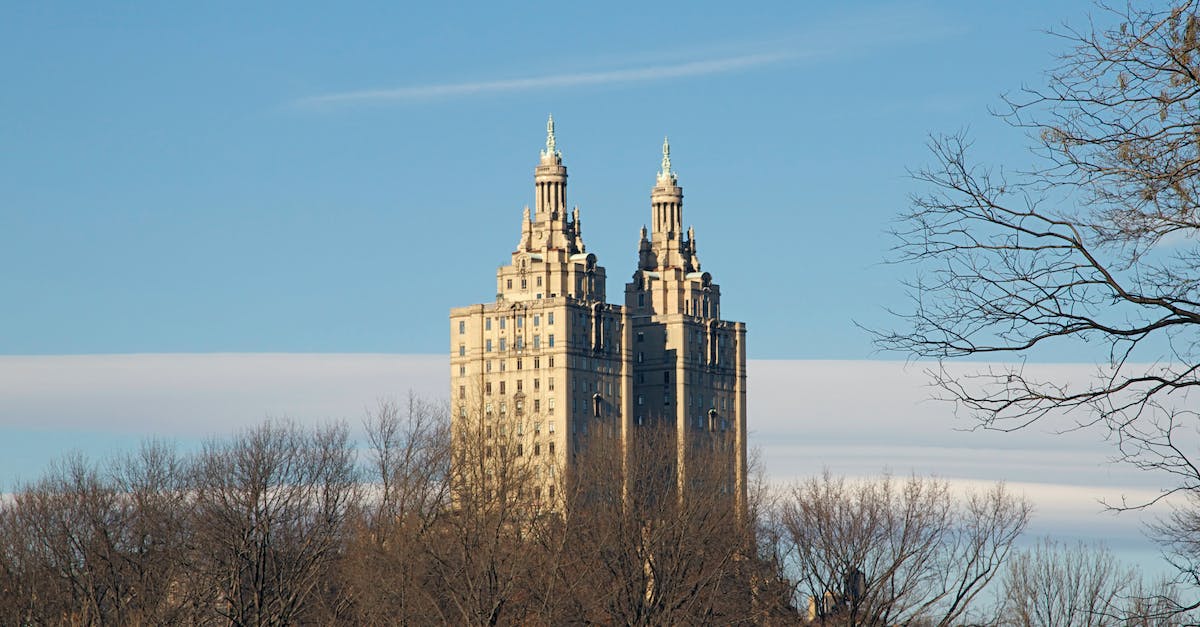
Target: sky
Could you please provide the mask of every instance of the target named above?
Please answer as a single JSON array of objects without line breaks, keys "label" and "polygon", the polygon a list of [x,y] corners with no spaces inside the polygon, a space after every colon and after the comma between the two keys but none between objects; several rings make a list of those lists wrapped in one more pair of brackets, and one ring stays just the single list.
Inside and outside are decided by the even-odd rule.
[{"label": "sky", "polygon": [[751,6],[651,3],[476,4],[383,3],[334,8],[291,4],[196,3],[185,6],[136,3],[9,3],[0,9],[0,65],[6,84],[0,103],[0,295],[0,354],[41,354],[157,352],[444,352],[441,330],[449,306],[471,304],[494,291],[494,270],[516,245],[548,114],[554,114],[570,180],[568,201],[581,207],[585,240],[617,287],[632,274],[665,134],[685,193],[685,221],[695,226],[702,265],[724,289],[724,314],[749,323],[751,358],[857,359],[878,357],[860,325],[887,326],[886,307],[904,303],[903,268],[886,265],[891,222],[917,188],[907,171],[928,162],[928,135],[970,129],[984,162],[1013,163],[1027,158],[1023,135],[988,114],[1001,95],[1038,82],[1061,44],[1039,30],[1083,16],[1079,3],[755,3]]},{"label": "sky", "polygon": [[[635,268],[638,230],[646,222],[664,134],[685,195],[684,220],[695,227],[701,262],[723,289],[722,314],[749,324],[752,430],[771,474],[784,479],[830,468],[852,473],[930,471],[963,483],[1005,479],[1039,496],[1045,521],[1145,547],[1134,517],[1103,518],[1095,499],[1127,490],[1154,490],[1155,482],[1105,463],[1106,449],[1095,433],[1076,441],[1035,433],[999,438],[957,431],[952,410],[926,404],[921,367],[875,351],[866,328],[896,325],[886,310],[904,307],[906,268],[887,264],[893,220],[922,189],[908,174],[929,161],[928,137],[967,129],[979,161],[1016,168],[1030,160],[1025,136],[991,115],[1003,94],[1038,84],[1064,45],[1043,30],[1087,21],[1081,2],[895,2],[830,3],[354,3],[7,3],[0,6],[0,444],[0,487],[37,474],[54,455],[75,447],[99,455],[151,435],[192,441],[273,416],[357,421],[377,397],[414,391],[444,397],[447,311],[494,294],[494,272],[517,243],[548,114],[553,114],[570,179],[568,202],[580,206],[588,248],[606,268],[614,294]],[[1028,358],[1074,371],[1086,368],[1081,348],[1062,344]]]}]

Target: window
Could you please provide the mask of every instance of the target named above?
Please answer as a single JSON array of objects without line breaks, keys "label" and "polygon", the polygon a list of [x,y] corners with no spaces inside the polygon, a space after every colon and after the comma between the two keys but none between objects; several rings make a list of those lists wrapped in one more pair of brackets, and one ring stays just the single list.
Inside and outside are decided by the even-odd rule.
[{"label": "window", "polygon": [[638,306],[641,307],[645,305],[645,297],[644,293],[639,293],[638,296]]},{"label": "window", "polygon": [[459,412],[460,418],[466,419],[466,406],[464,405],[460,405],[459,410]]},{"label": "window", "polygon": [[664,394],[664,406],[669,406],[671,403],[671,396],[669,393],[665,393],[667,394]]},{"label": "window", "polygon": [[486,446],[488,447],[485,447],[485,457],[489,459],[492,455],[492,449],[490,446]]},{"label": "window", "polygon": [[[643,363],[644,361],[644,356],[643,352],[639,351],[637,354],[637,362],[639,363]],[[503,342],[503,340],[500,341]]]},{"label": "window", "polygon": [[533,451],[533,455],[538,456],[541,454],[541,447],[540,443],[535,443],[534,446]]},{"label": "window", "polygon": [[542,423],[540,420],[536,420],[534,424],[534,434],[536,435],[540,435],[542,428]]},{"label": "window", "polygon": [[[555,427],[555,421],[551,419],[548,423],[548,431],[550,434],[554,434],[556,430]],[[551,452],[553,452],[553,443],[551,443]]]},{"label": "window", "polygon": [[664,371],[663,374],[663,381],[664,385],[670,383],[670,372],[668,371]]},{"label": "window", "polygon": [[640,343],[644,341],[644,333],[642,332],[638,332],[636,336],[636,341]]},{"label": "window", "polygon": [[488,416],[491,416],[493,413],[493,406],[492,402],[488,401],[485,406],[485,411]]},{"label": "window", "polygon": [[465,399],[466,394],[465,393],[465,386],[459,386],[459,398],[461,399]]},{"label": "window", "polygon": [[502,353],[503,352],[507,350],[506,339],[504,338],[500,338],[499,343],[499,349]]},{"label": "window", "polygon": [[517,443],[516,448],[516,456],[520,457],[523,456],[523,444],[521,443]]},{"label": "window", "polygon": [[517,391],[519,392],[523,390],[523,380],[519,379],[516,381],[517,387]]},{"label": "window", "polygon": [[[555,451],[555,443],[553,442],[549,442],[548,445],[548,452],[550,455],[554,455]],[[551,429],[552,434],[553,433],[553,429]]]},{"label": "window", "polygon": [[549,312],[547,315],[547,324],[549,325],[553,325],[554,323],[554,312]]},{"label": "window", "polygon": [[459,321],[458,326],[458,330],[460,335],[465,333],[465,321]]},{"label": "window", "polygon": [[[533,325],[535,326],[539,326],[540,324],[540,314],[534,314],[533,317]],[[541,283],[541,279],[539,276],[538,282],[539,286]]]},{"label": "window", "polygon": [[533,338],[533,347],[536,349],[540,348],[540,335],[534,335]]},{"label": "window", "polygon": [[485,330],[486,330],[490,331],[492,327],[492,318],[490,317],[486,317],[485,320]]},{"label": "window", "polygon": [[522,278],[521,281],[521,289],[523,290],[527,289],[527,279]]},{"label": "window", "polygon": [[555,364],[555,359],[552,355],[551,357],[550,355],[548,363],[548,367],[553,368],[554,368]]},{"label": "window", "polygon": [[501,416],[507,416],[507,405],[505,401],[500,402],[499,412]]},{"label": "window", "polygon": [[507,289],[512,289],[512,279],[507,279],[507,281],[506,285]]},{"label": "window", "polygon": [[516,368],[517,370],[521,370],[523,365],[523,361],[521,358],[517,358],[516,363]]},{"label": "window", "polygon": [[491,339],[487,339],[485,343],[485,352],[491,352],[493,349],[492,341]]},{"label": "window", "polygon": [[486,427],[486,437],[488,438],[492,438],[493,436],[493,427],[489,425],[489,426]]},{"label": "window", "polygon": [[519,350],[524,348],[524,340],[523,336],[518,336],[515,340],[515,347]]},{"label": "window", "polygon": [[506,370],[506,366],[507,360],[505,359],[500,359],[499,362],[499,369],[502,373]]},{"label": "window", "polygon": [[492,370],[492,360],[488,359],[485,364],[485,368],[486,372],[491,372]]},{"label": "window", "polygon": [[466,354],[466,349],[465,344],[460,343],[459,348],[459,356],[465,356]]},{"label": "window", "polygon": [[500,381],[499,384],[499,394],[504,395],[506,391],[505,389],[506,383],[505,381]]},{"label": "window", "polygon": [[466,366],[464,365],[460,365],[459,368],[459,376],[462,377],[466,375]]},{"label": "window", "polygon": [[485,394],[487,395],[491,395],[492,393],[492,384],[490,381],[485,383]]},{"label": "window", "polygon": [[549,377],[548,380],[548,390],[550,391],[554,391],[555,387],[554,381],[554,377]]},{"label": "window", "polygon": [[536,413],[540,412],[540,399],[534,399],[534,412]]},{"label": "window", "polygon": [[519,328],[523,328],[523,326],[524,316],[522,315],[516,317],[516,327]]},{"label": "window", "polygon": [[533,381],[533,389],[536,391],[540,390],[540,378],[534,378]]},{"label": "window", "polygon": [[[553,499],[555,496],[555,487],[552,483],[548,488],[548,498]],[[553,472],[551,472],[551,476],[553,476]]]},{"label": "window", "polygon": [[536,286],[541,287],[543,283],[543,277],[539,275],[539,276],[536,277]]},{"label": "window", "polygon": [[499,326],[502,330],[506,328],[506,322],[507,318],[503,316],[499,318]]},{"label": "window", "polygon": [[534,361],[534,369],[539,369],[540,367],[540,358],[535,356]]},{"label": "window", "polygon": [[552,348],[555,346],[555,338],[553,334],[549,334],[547,342],[549,347]]},{"label": "window", "polygon": [[515,411],[518,416],[523,415],[523,400],[516,400],[514,405]]}]

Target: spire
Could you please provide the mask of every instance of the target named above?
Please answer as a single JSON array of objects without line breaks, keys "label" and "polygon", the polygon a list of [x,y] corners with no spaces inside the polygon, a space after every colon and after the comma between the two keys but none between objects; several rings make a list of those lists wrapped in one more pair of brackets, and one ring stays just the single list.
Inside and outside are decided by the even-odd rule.
[{"label": "spire", "polygon": [[675,184],[677,180],[677,176],[671,169],[670,152],[669,139],[664,135],[663,150],[663,156],[661,164],[662,169],[658,175],[658,182],[660,185],[671,184]]},{"label": "spire", "polygon": [[542,162],[553,161],[561,162],[561,152],[557,150],[556,145],[555,128],[552,113],[548,119],[546,128],[547,130],[546,147],[541,153]]}]

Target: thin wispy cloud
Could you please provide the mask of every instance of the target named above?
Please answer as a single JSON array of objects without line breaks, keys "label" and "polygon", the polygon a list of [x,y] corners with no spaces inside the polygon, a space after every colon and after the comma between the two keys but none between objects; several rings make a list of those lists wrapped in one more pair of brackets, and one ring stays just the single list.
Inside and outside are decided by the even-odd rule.
[{"label": "thin wispy cloud", "polygon": [[[828,19],[822,23],[810,23],[803,30],[772,39],[757,37],[754,42],[707,44],[706,50],[644,51],[637,55],[656,61],[632,61],[607,69],[563,72],[523,77],[408,85],[386,88],[354,90],[315,95],[294,100],[292,105],[312,109],[323,109],[360,105],[391,105],[480,96],[594,86],[612,86],[740,73],[763,68],[849,55],[876,54],[883,48],[963,34],[963,27],[946,21],[943,15],[905,4],[879,6]],[[661,60],[673,55],[679,60],[667,63]]]},{"label": "thin wispy cloud", "polygon": [[500,80],[476,81],[409,86],[386,89],[376,89],[327,94],[301,99],[296,103],[305,106],[322,106],[371,103],[380,104],[480,95],[491,93],[602,85],[623,84],[736,72],[777,63],[807,55],[797,52],[773,52],[642,67],[590,72],[570,73]]}]

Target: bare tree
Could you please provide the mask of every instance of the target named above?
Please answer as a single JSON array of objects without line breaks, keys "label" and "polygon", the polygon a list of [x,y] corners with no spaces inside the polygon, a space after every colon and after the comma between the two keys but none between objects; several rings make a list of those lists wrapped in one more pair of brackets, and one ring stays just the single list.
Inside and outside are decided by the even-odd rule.
[{"label": "bare tree", "polygon": [[0,505],[0,624],[393,624],[554,625],[578,622],[638,624],[759,622],[782,605],[764,601],[780,580],[772,562],[758,559],[754,534],[759,503],[751,491],[750,509],[742,511],[733,488],[731,454],[714,435],[688,442],[688,473],[678,472],[673,430],[640,429],[632,447],[624,449],[610,431],[596,429],[573,453],[579,472],[566,477],[553,447],[536,445],[538,428],[523,431],[518,416],[487,413],[451,427],[444,408],[413,399],[406,406],[385,402],[367,419],[365,472],[358,472],[345,426],[311,429],[270,421],[228,439],[213,439],[188,458],[154,442],[103,467],[73,456]]},{"label": "bare tree", "polygon": [[342,573],[353,598],[355,623],[371,625],[418,624],[442,616],[428,558],[438,524],[449,507],[450,442],[448,417],[444,409],[410,395],[405,406],[389,401],[381,402],[364,424],[370,451],[368,469],[363,477],[369,482],[367,496],[354,517]]},{"label": "bare tree", "polygon": [[759,492],[752,492],[750,510],[740,513],[732,479],[732,450],[722,448],[706,434],[683,444],[688,463],[683,475],[677,465],[679,447],[674,429],[651,424],[637,427],[625,446],[606,430],[595,428],[579,448],[569,493],[566,527],[569,556],[566,575],[578,584],[581,575],[584,583],[573,590],[581,615],[593,623],[637,625],[678,624],[726,624],[755,621],[763,609],[753,603],[754,576],[763,578],[753,537]]},{"label": "bare tree", "polygon": [[[1183,580],[1200,585],[1200,492],[1193,491],[1188,493],[1183,503],[1173,506],[1170,513],[1151,525],[1150,534],[1164,550],[1164,557],[1177,571]],[[1190,603],[1181,605],[1179,609],[1200,609],[1200,604]]]},{"label": "bare tree", "polygon": [[40,481],[20,488],[0,509],[0,577],[4,593],[0,595],[0,622],[8,624],[68,623],[83,624],[155,624],[184,622],[192,608],[174,586],[184,570],[184,523],[189,511],[186,501],[186,474],[172,447],[148,441],[136,455],[128,455],[104,466],[97,466],[78,455],[70,455],[52,466]]},{"label": "bare tree", "polygon": [[300,622],[315,605],[338,557],[347,516],[357,494],[353,450],[349,445],[347,428],[340,425],[306,431],[290,423],[268,422],[227,441],[209,441],[195,463],[193,486],[196,512],[194,524],[197,575],[192,584],[208,595],[207,606],[217,614],[236,625],[284,625]]},{"label": "bare tree", "polygon": [[1010,495],[1001,484],[984,493],[973,493],[960,500],[952,495],[945,481],[915,477],[900,482],[888,476],[873,480],[851,481],[827,473],[796,485],[782,503],[779,520],[786,545],[783,561],[810,601],[809,612],[811,619],[834,624],[857,625],[929,624],[934,625],[957,624],[981,590],[995,576],[1028,521],[1031,507],[1025,500]]},{"label": "bare tree", "polygon": [[935,139],[931,146],[935,163],[914,175],[931,190],[917,197],[897,232],[899,260],[916,265],[921,277],[911,283],[913,303],[903,330],[879,333],[879,347],[940,359],[983,355],[1012,356],[1019,362],[1053,345],[1105,350],[1094,377],[1084,383],[1038,374],[1022,365],[993,366],[971,375],[956,375],[944,366],[931,374],[944,396],[986,429],[1015,430],[1051,416],[1066,416],[1077,427],[1099,426],[1115,445],[1116,458],[1162,477],[1162,495],[1200,491],[1199,420],[1186,394],[1200,383],[1200,272],[1200,194],[1200,21],[1195,0],[1185,0],[1167,8],[1135,3],[1114,8],[1100,6],[1100,14],[1087,30],[1064,29],[1055,34],[1072,46],[1049,73],[1045,86],[1008,98],[1001,116],[1031,135],[1037,162],[1009,176],[974,163],[968,155],[970,142],[961,135]]},{"label": "bare tree", "polygon": [[535,455],[522,435],[521,415],[491,412],[489,403],[470,403],[465,409],[466,417],[455,422],[450,431],[450,452],[448,480],[449,502],[428,537],[425,553],[428,564],[430,589],[436,591],[443,622],[470,625],[525,624],[535,621],[535,583],[546,559],[538,539],[542,526],[553,523],[558,507],[553,487],[560,470],[551,456]]},{"label": "bare tree", "polygon": [[1045,538],[1030,549],[1019,552],[1009,563],[1004,581],[997,625],[1001,627],[1098,627],[1117,626],[1174,627],[1186,624],[1188,617],[1181,613],[1176,589],[1168,582],[1146,585],[1137,569],[1119,563],[1104,546],[1079,543],[1071,546]]},{"label": "bare tree", "polygon": [[119,573],[121,561],[113,535],[122,522],[115,492],[104,483],[98,470],[80,455],[70,455],[52,466],[41,480],[18,490],[6,508],[6,569],[18,603],[21,623],[72,623],[90,625],[127,620],[125,598],[129,596],[128,580]]}]

